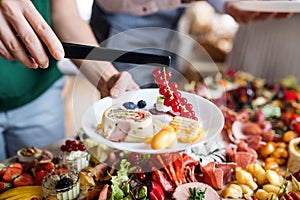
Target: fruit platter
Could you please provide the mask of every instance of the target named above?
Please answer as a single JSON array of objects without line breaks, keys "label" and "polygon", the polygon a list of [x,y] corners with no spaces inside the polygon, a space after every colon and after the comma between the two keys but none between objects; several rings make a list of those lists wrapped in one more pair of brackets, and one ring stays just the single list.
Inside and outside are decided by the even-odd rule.
[{"label": "fruit platter", "polygon": [[[50,151],[39,150],[33,147],[26,147],[14,161],[8,164],[3,164],[0,170],[0,199],[88,199],[125,199],[162,200],[167,199],[190,200],[238,199],[255,200],[300,200],[300,116],[299,89],[295,77],[288,77],[276,83],[269,83],[260,78],[244,72],[229,70],[217,77],[208,77],[203,82],[187,84],[181,91],[175,82],[172,82],[172,75],[164,68],[157,68],[152,73],[159,88],[136,92],[131,92],[124,98],[114,100],[107,98],[92,106],[82,118],[83,129],[78,132],[78,137],[66,140],[61,146],[57,155],[51,155]],[[135,145],[141,145],[141,147],[129,148]]]}]

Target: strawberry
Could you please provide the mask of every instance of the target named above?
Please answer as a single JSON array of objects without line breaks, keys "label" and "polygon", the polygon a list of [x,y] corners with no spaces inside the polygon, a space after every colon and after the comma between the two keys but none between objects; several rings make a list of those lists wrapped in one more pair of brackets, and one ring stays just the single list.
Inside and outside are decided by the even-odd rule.
[{"label": "strawberry", "polygon": [[21,175],[14,179],[13,184],[15,187],[24,186],[30,186],[34,185],[34,181],[32,176],[31,175],[27,173],[25,173],[21,174]]},{"label": "strawberry", "polygon": [[36,185],[41,185],[43,179],[48,173],[48,172],[44,170],[39,170],[41,171],[36,172],[35,176],[34,181]]},{"label": "strawberry", "polygon": [[23,165],[21,163],[15,162],[16,163],[12,163],[12,164],[8,166],[11,167],[20,168],[23,172]]},{"label": "strawberry", "polygon": [[0,193],[12,187],[12,184],[10,183],[2,182],[1,180],[0,185]]},{"label": "strawberry", "polygon": [[4,164],[0,163],[0,179],[1,181],[5,170],[6,169]]},{"label": "strawberry", "polygon": [[9,168],[5,169],[2,179],[3,179],[3,181],[7,182],[11,182],[13,179],[22,174],[22,169],[14,167],[7,167]]},{"label": "strawberry", "polygon": [[37,165],[36,170],[37,172],[41,170],[45,170],[49,172],[51,172],[55,170],[55,166],[53,162],[49,162],[45,163],[42,163],[38,164],[38,167]]}]

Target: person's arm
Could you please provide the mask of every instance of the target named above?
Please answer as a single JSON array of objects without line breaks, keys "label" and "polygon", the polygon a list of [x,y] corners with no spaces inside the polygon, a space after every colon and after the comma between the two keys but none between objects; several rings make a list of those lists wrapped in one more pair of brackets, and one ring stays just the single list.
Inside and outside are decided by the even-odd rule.
[{"label": "person's arm", "polygon": [[[51,0],[51,14],[52,18],[53,28],[55,32],[59,37],[61,41],[82,44],[89,45],[98,46],[97,41],[88,23],[81,18],[77,9],[77,5],[75,0]],[[102,97],[109,95],[113,97],[116,97],[120,95],[124,92],[128,90],[138,89],[139,88],[132,78],[130,74],[126,72],[119,73],[112,64],[107,62],[93,61],[86,61],[82,60],[72,59],[72,61],[87,78],[88,80],[98,88],[101,93]]]},{"label": "person's arm", "polygon": [[[58,60],[63,59],[64,55],[64,50],[58,38],[34,6],[30,0],[0,0],[0,55],[7,60],[18,60],[24,65],[30,68],[37,68],[39,67],[44,68],[48,67],[49,59],[43,47],[42,43],[44,43],[53,57]],[[16,36],[18,35],[25,45],[30,53],[33,59],[29,58]]]}]

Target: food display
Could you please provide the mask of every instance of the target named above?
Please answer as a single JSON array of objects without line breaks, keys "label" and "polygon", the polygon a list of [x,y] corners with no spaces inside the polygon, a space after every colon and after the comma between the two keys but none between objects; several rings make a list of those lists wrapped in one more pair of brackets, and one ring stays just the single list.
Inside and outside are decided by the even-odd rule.
[{"label": "food display", "polygon": [[[51,187],[55,198],[60,199],[76,198],[81,199],[102,199],[157,200],[174,199],[183,200],[196,199],[205,200],[218,199],[227,200],[232,199],[261,200],[300,199],[300,115],[299,90],[293,79],[289,78],[282,80],[277,84],[270,84],[247,73],[228,71],[222,78],[211,81],[209,85],[198,84],[186,93],[178,90],[176,85],[170,81],[170,74],[164,69],[156,69],[154,73],[155,80],[159,86],[158,90],[141,90],[137,93],[128,93],[125,99],[106,99],[100,104],[101,112],[93,108],[92,112],[98,119],[96,126],[91,126],[93,130],[101,129],[104,133],[98,132],[92,135],[82,132],[81,138],[82,142],[69,140],[60,149],[68,156],[70,152],[79,150],[78,144],[85,144],[85,150],[92,155],[88,166],[82,166],[78,175],[68,175],[68,169],[64,169],[64,175],[58,175],[54,173],[59,166],[54,159],[48,163],[38,163],[28,171],[23,163],[3,167],[0,172],[0,197],[11,195],[10,191],[19,187],[23,184],[37,192],[33,187],[39,186],[41,191],[43,183]],[[210,101],[218,105],[225,119],[224,127],[212,138],[209,131],[215,128],[215,123],[206,119],[210,110],[205,110],[205,106],[200,108],[193,103],[203,100],[196,95],[203,95],[207,89],[213,90],[220,95],[204,96]],[[125,136],[117,134],[116,146],[107,145],[98,141],[97,137],[106,132],[108,141],[115,130],[124,121],[126,127]],[[125,143],[131,145],[137,144],[148,145],[151,151],[141,152],[125,150],[120,147]],[[126,141],[126,137],[135,132],[142,140]],[[179,150],[174,148],[182,143],[190,144],[183,149]],[[50,189],[46,190],[44,185],[43,195],[51,194]],[[57,186],[60,180],[64,180],[62,186]],[[162,149],[172,149],[168,152],[159,151]],[[200,114],[201,110],[206,113],[205,117]],[[214,115],[213,119],[217,120],[218,115]],[[187,110],[192,113],[187,115]],[[103,104],[106,109],[102,110]]]}]

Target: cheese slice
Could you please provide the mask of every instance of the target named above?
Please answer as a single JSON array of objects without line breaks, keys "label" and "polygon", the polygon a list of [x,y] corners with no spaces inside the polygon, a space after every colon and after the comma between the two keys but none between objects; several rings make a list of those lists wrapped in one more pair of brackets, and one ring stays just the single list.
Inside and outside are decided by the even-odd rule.
[{"label": "cheese slice", "polygon": [[185,143],[192,143],[198,141],[200,140],[198,139],[204,139],[205,135],[203,133],[203,126],[201,122],[196,120],[179,116],[175,116],[171,122],[170,121],[170,126],[171,126],[176,130],[177,134],[178,141]]}]

